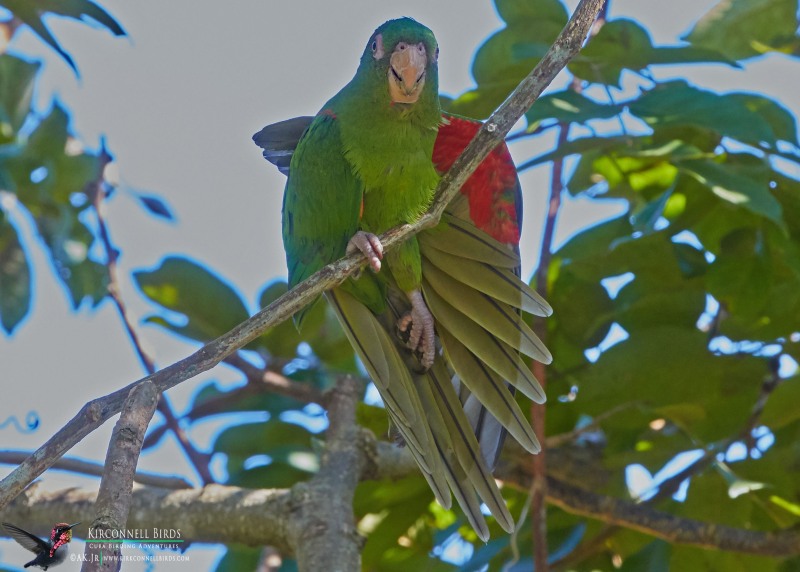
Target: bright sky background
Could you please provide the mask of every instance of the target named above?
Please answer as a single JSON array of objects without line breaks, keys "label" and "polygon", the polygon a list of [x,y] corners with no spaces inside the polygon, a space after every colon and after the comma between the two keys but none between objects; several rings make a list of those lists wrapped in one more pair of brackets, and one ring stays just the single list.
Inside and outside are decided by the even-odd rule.
[{"label": "bright sky background", "polygon": [[[122,189],[109,204],[108,217],[113,240],[121,247],[122,293],[137,321],[151,311],[129,278],[133,270],[153,267],[167,254],[182,253],[201,261],[232,282],[255,311],[256,295],[267,281],[286,275],[280,235],[280,203],[284,180],[262,157],[249,137],[264,125],[294,116],[311,114],[352,77],[364,45],[373,29],[385,20],[405,15],[414,17],[435,31],[440,45],[440,83],[443,93],[458,94],[471,86],[470,63],[478,45],[502,25],[490,0],[463,0],[457,3],[431,0],[406,0],[401,4],[371,0],[266,2],[232,0],[222,3],[199,3],[193,0],[101,0],[101,4],[122,24],[131,38],[121,40],[81,24],[52,18],[48,22],[58,39],[76,60],[82,76],[78,80],[66,64],[27,31],[20,31],[11,48],[46,61],[37,96],[38,109],[48,109],[53,92],[73,114],[73,128],[87,147],[96,148],[101,136],[117,158]],[[22,419],[32,410],[42,418],[38,431],[23,436],[9,426],[0,430],[0,448],[37,448],[85,404],[144,375],[111,303],[104,303],[97,312],[73,312],[36,240],[28,252],[34,261],[35,297],[32,313],[11,339],[0,335],[0,422],[12,415]],[[749,64],[745,72],[720,66],[696,66],[687,73],[671,67],[657,69],[658,78],[684,74],[703,87],[719,90],[759,90],[771,95],[798,113],[800,104],[786,59],[774,56]],[[657,43],[674,43],[713,2],[692,0],[657,1],[612,0],[611,17],[628,16],[643,22]],[[536,265],[549,173],[542,167],[523,176],[526,205],[523,257],[526,274]],[[616,206],[569,200],[558,223],[557,245],[580,227],[620,211]],[[148,325],[139,330],[161,368],[189,354],[194,348]],[[194,476],[170,437],[166,445],[140,459],[141,469]],[[148,216],[131,197],[134,190],[161,195],[177,215],[177,223],[165,223]],[[170,391],[173,407],[181,413],[192,393],[208,379],[232,381],[239,377],[222,368]],[[113,422],[109,422],[70,453],[102,461]],[[511,148],[519,161],[549,148],[551,138]],[[201,448],[208,446],[218,425],[207,423],[191,434]],[[0,561],[23,562],[28,553],[1,542]],[[48,487],[76,482],[96,486],[96,481],[82,481],[55,472],[44,476]],[[192,548],[193,568],[207,568],[199,553]],[[187,570],[184,563],[156,568]],[[83,552],[78,542],[71,552]]]}]

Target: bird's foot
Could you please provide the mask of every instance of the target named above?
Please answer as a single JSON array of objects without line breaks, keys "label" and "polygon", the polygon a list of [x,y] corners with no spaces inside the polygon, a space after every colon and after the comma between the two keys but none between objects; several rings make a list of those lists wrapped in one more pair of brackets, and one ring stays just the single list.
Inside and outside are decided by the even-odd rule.
[{"label": "bird's foot", "polygon": [[423,298],[420,290],[417,289],[407,293],[408,298],[412,306],[411,310],[398,320],[397,325],[400,332],[409,334],[406,343],[407,347],[420,354],[420,363],[427,370],[433,365],[435,354],[434,319]]},{"label": "bird's foot", "polygon": [[362,253],[368,260],[370,268],[376,273],[380,271],[381,267],[381,261],[383,257],[383,247],[378,237],[374,234],[363,231],[357,231],[349,241],[346,250],[347,255],[358,251]]}]

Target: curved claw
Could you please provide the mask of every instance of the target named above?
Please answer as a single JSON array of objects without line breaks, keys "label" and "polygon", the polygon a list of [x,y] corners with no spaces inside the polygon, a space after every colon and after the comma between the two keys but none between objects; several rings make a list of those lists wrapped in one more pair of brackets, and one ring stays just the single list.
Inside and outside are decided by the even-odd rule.
[{"label": "curved claw", "polygon": [[345,253],[350,254],[359,251],[366,257],[373,272],[379,272],[381,268],[381,261],[383,257],[383,247],[378,237],[374,234],[363,231],[357,231],[349,241]]},{"label": "curved claw", "polygon": [[412,306],[411,310],[399,319],[397,323],[398,329],[402,332],[408,332],[410,327],[409,337],[406,346],[421,353],[420,363],[426,370],[432,366],[435,358],[435,346],[434,319],[427,306],[422,296],[421,291],[417,289],[407,293],[408,298]]}]

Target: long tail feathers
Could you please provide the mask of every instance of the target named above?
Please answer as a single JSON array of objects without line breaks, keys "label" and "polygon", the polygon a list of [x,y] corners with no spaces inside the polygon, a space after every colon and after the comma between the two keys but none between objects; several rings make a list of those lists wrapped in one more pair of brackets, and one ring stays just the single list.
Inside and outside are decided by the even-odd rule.
[{"label": "long tail feathers", "polygon": [[423,295],[434,318],[441,348],[432,368],[421,374],[413,357],[394,332],[395,320],[408,309],[404,296],[390,288],[389,309],[384,315],[376,315],[349,293],[337,288],[326,294],[353,345],[382,396],[388,412],[442,506],[451,507],[451,491],[480,538],[488,540],[488,529],[480,508],[483,501],[503,529],[512,532],[515,526],[491,473],[495,465],[507,430],[528,452],[539,452],[540,444],[513,396],[517,389],[540,404],[545,398],[541,387],[520,356],[520,352],[547,363],[551,360],[550,353],[522,319],[520,309],[542,316],[551,314],[550,306],[520,280],[515,271],[519,264],[519,255],[462,220],[446,216],[444,224],[418,235],[423,261]]}]

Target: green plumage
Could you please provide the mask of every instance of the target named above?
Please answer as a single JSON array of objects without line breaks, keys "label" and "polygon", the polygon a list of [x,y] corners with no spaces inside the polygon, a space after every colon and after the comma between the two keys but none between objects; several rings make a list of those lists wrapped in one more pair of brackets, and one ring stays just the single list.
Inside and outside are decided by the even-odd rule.
[{"label": "green plumage", "polygon": [[[441,115],[439,104],[436,60],[430,57],[426,81],[419,99],[415,105],[391,104],[387,90],[388,61],[376,61],[368,44],[355,76],[345,87],[325,104],[301,139],[293,156],[284,201],[284,243],[286,248],[290,288],[344,254],[349,239],[359,230],[380,233],[399,224],[414,221],[428,208],[439,178],[431,159]],[[414,239],[387,255],[386,263],[398,286],[406,292],[419,287],[421,279],[420,254]],[[386,46],[393,45],[402,39],[410,43],[424,42],[430,55],[436,53],[435,37],[428,29],[407,19],[390,21],[377,30]],[[379,290],[373,277],[366,275],[350,288],[351,292],[376,312],[382,309],[376,295]]]},{"label": "green plumage", "polygon": [[[513,531],[514,524],[491,473],[507,431],[532,453],[540,450],[538,441],[514,397],[516,388],[536,402],[544,401],[543,391],[520,356],[520,352],[549,363],[550,354],[521,317],[520,311],[549,316],[549,305],[518,278],[519,260],[516,245],[494,239],[474,226],[464,196],[455,199],[440,224],[386,253],[380,273],[365,272],[326,294],[351,342],[381,394],[389,416],[411,452],[440,504],[451,507],[451,491],[479,536],[487,540],[489,532],[480,508],[483,501],[505,531]],[[294,141],[307,119],[290,120],[264,129],[255,137],[267,157],[286,173],[288,157],[292,152],[283,204],[283,235],[291,288],[345,253],[350,239],[359,231],[379,234],[399,224],[413,222],[428,208],[439,179],[432,157],[442,119],[438,96],[437,46],[432,32],[415,21],[406,18],[385,23],[369,38],[354,79],[324,105],[293,149]],[[396,324],[414,305],[411,292],[421,297],[434,322],[436,338],[431,368],[421,368],[419,358],[396,333]],[[423,72],[415,68],[412,77],[394,66],[404,49],[415,49],[426,58]],[[412,99],[406,92],[391,91],[409,80],[422,86]]]}]

